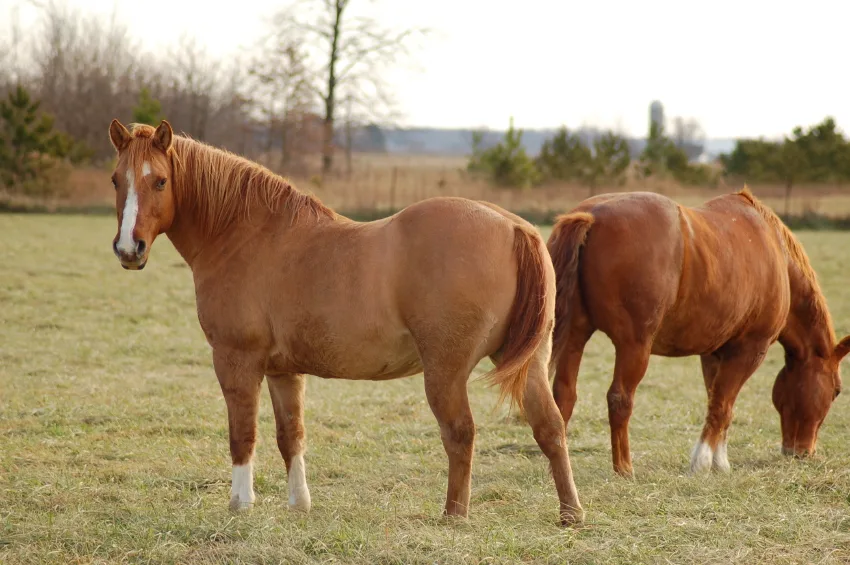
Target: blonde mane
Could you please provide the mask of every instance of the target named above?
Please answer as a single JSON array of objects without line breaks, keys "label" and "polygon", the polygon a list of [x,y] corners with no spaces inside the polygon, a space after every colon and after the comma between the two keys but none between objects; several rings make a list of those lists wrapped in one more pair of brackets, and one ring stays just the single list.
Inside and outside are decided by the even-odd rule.
[{"label": "blonde mane", "polygon": [[[251,210],[259,206],[273,213],[278,213],[287,208],[293,220],[308,212],[316,217],[337,218],[337,214],[313,196],[299,191],[285,179],[259,164],[229,152],[192,139],[184,135],[175,135],[168,156],[171,160],[174,178],[175,201],[182,210],[192,210],[203,231],[208,235],[219,233],[234,221],[247,218]],[[156,128],[144,124],[130,124],[130,132],[134,138],[152,138]],[[143,158],[152,150],[151,143],[131,144],[130,149],[141,153],[135,157]]]},{"label": "blonde mane", "polygon": [[771,209],[766,206],[753,195],[749,188],[745,185],[742,190],[736,193],[746,199],[758,212],[765,221],[779,234],[788,258],[798,269],[811,288],[811,297],[813,308],[813,312],[818,322],[825,324],[828,329],[830,337],[832,341],[831,345],[835,344],[836,339],[832,320],[816,274],[802,245],[793,233]]}]

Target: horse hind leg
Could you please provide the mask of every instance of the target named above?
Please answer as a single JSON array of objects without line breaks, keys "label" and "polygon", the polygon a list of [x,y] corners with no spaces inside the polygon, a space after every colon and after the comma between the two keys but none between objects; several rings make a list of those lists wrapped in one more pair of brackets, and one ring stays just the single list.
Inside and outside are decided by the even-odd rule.
[{"label": "horse hind leg", "polygon": [[647,369],[651,351],[651,344],[639,342],[616,343],[614,377],[607,394],[612,453],[612,461],[615,472],[625,477],[633,477],[633,469],[630,450],[628,425],[633,409],[635,392]]},{"label": "horse hind leg", "polygon": [[750,349],[730,353],[731,348],[701,357],[703,374],[708,397],[708,410],[703,430],[691,454],[690,470],[692,474],[700,473],[712,469],[723,472],[730,470],[727,453],[728,429],[732,421],[734,403],[743,385],[755,371],[765,356],[767,347]]},{"label": "horse hind leg", "polygon": [[288,503],[290,509],[308,512],[311,507],[311,499],[306,480],[306,472],[304,460],[305,442],[305,433],[303,420],[306,380],[304,374],[287,374],[283,375],[269,375],[267,380],[275,417],[277,443],[287,471],[289,496]]},{"label": "horse hind leg", "polygon": [[565,526],[583,522],[584,512],[580,503],[572,472],[567,443],[565,423],[550,391],[548,377],[548,368],[552,346],[551,337],[544,341],[534,354],[530,363],[523,401],[525,416],[532,429],[534,438],[541,450],[550,462],[550,468],[555,484],[559,500],[559,511],[561,524]]},{"label": "horse hind leg", "polygon": [[567,338],[560,351],[554,351],[550,363],[550,372],[554,372],[552,391],[555,402],[561,414],[567,429],[577,400],[577,380],[584,349],[594,330],[586,324],[580,326],[573,325]]}]

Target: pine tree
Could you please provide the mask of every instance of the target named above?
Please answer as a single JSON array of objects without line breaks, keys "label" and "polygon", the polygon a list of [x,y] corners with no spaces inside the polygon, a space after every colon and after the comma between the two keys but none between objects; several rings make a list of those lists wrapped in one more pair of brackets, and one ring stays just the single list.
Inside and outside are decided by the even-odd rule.
[{"label": "pine tree", "polygon": [[140,92],[138,104],[133,109],[133,118],[134,122],[154,126],[158,126],[162,118],[161,113],[162,111],[161,104],[157,99],[153,98],[148,88],[144,86]]},{"label": "pine tree", "polygon": [[56,158],[62,159],[69,157],[72,162],[79,162],[91,156],[91,150],[83,144],[77,143],[65,133],[53,131],[55,119],[50,115],[39,111],[40,101],[33,100],[25,88],[19,85],[14,91],[10,92],[6,100],[0,100],[0,182],[8,188],[15,187],[19,188],[43,177],[52,166]]},{"label": "pine tree", "polygon": [[66,147],[53,131],[54,117],[39,112],[40,102],[32,100],[29,93],[19,84],[16,89],[10,93],[7,99],[0,102],[0,168],[3,183],[8,187],[36,178],[49,166],[44,159],[44,155],[58,153],[60,157]]}]

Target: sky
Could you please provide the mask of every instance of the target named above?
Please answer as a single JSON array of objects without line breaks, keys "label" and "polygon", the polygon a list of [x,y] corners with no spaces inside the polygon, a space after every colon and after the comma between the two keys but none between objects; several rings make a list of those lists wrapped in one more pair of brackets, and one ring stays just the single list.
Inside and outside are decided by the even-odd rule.
[{"label": "sky", "polygon": [[[790,132],[795,125],[811,126],[831,114],[841,126],[850,129],[850,74],[848,70],[850,3],[846,1],[678,0],[427,0],[352,0],[352,9],[364,10],[392,28],[423,26],[434,30],[415,53],[415,67],[395,70],[387,77],[401,113],[400,126],[505,128],[513,115],[516,127],[537,128],[591,126],[616,129],[634,137],[646,134],[650,102],[662,101],[666,116],[696,117],[710,138],[776,137]],[[271,15],[288,4],[287,0],[228,0],[215,7],[215,0],[59,0],[108,17],[116,5],[118,19],[127,23],[145,46],[156,51],[185,34],[193,35],[211,54],[225,57],[254,42]],[[31,24],[34,10],[21,0],[0,0],[0,23],[17,4],[22,25]]]}]

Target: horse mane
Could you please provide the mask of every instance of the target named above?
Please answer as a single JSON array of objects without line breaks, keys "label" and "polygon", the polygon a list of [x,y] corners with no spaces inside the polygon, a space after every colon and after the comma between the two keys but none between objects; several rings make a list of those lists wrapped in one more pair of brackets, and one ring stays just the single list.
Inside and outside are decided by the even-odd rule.
[{"label": "horse mane", "polygon": [[802,245],[793,233],[784,223],[778,215],[756,198],[746,184],[737,194],[747,200],[767,223],[772,228],[779,234],[788,258],[798,269],[811,288],[813,313],[816,318],[816,322],[825,324],[828,329],[832,343],[829,345],[834,345],[836,341],[832,319],[827,306],[825,297],[820,287],[817,275],[812,267],[808,257]]},{"label": "horse mane", "polygon": [[[172,146],[168,153],[175,178],[173,183],[177,205],[182,209],[192,209],[198,222],[207,235],[219,233],[237,219],[246,218],[252,208],[259,206],[275,214],[287,207],[293,220],[308,213],[318,218],[323,217],[335,219],[337,214],[312,195],[299,191],[285,179],[259,164],[225,150],[214,147],[181,134],[173,136]],[[130,131],[134,138],[151,138],[156,130],[151,125],[130,123]],[[152,150],[151,144],[130,144],[143,157]]]}]

